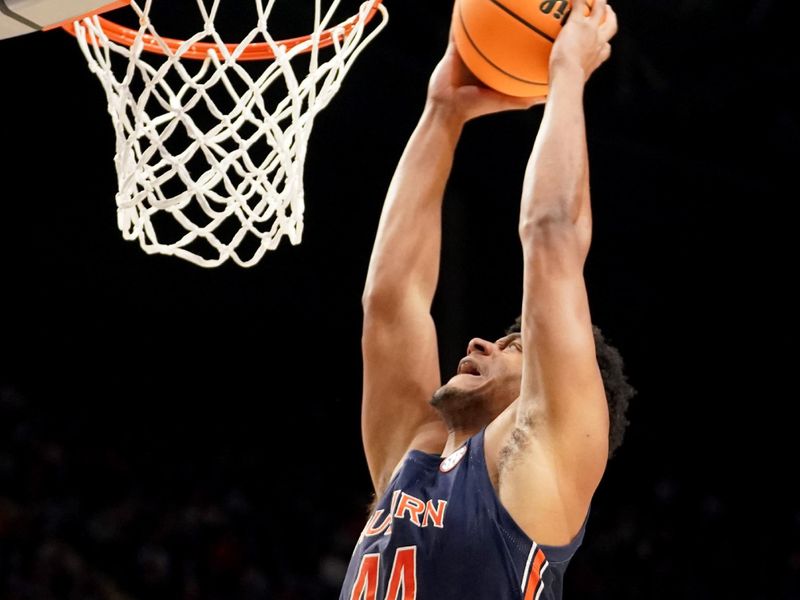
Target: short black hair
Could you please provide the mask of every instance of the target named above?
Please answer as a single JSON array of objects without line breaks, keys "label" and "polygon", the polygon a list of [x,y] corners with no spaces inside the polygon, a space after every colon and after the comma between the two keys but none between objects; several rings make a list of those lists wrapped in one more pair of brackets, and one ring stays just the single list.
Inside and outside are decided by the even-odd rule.
[{"label": "short black hair", "polygon": [[[600,329],[592,324],[598,365],[600,369],[608,404],[610,425],[609,432],[609,459],[621,444],[629,422],[626,416],[630,399],[636,394],[636,390],[628,383],[624,370],[623,360],[617,348],[608,343]],[[521,317],[518,317],[513,325],[506,330],[506,335],[521,332]]]}]

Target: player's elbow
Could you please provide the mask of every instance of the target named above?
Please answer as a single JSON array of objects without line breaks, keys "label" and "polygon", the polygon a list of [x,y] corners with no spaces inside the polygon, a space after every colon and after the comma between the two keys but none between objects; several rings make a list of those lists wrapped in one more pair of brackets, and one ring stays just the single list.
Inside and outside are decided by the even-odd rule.
[{"label": "player's elbow", "polygon": [[521,237],[526,279],[530,277],[537,279],[548,280],[552,278],[570,277],[582,277],[583,270],[588,253],[587,248],[582,239],[579,229],[575,224],[567,223],[551,223],[541,224],[532,231],[525,232]]},{"label": "player's elbow", "polygon": [[362,307],[365,310],[384,309],[399,293],[397,287],[391,283],[389,279],[379,273],[370,273],[365,284],[361,297]]},{"label": "player's elbow", "polygon": [[366,309],[370,308],[375,305],[379,296],[377,292],[374,287],[367,285],[362,293],[361,300],[362,308],[366,310]]},{"label": "player's elbow", "polygon": [[362,295],[362,309],[365,319],[370,317],[374,318],[375,316],[386,312],[389,305],[389,301],[386,293],[380,293],[375,290],[366,290]]},{"label": "player's elbow", "polygon": [[576,226],[573,219],[563,204],[557,204],[545,211],[536,211],[529,215],[523,215],[519,224],[519,235],[523,242],[545,239],[553,234],[562,233]]},{"label": "player's elbow", "polygon": [[402,303],[402,295],[391,289],[371,288],[366,290],[362,295],[362,308],[365,327],[368,322],[376,322],[383,323],[390,322],[396,318]]},{"label": "player's elbow", "polygon": [[580,233],[577,225],[572,220],[566,212],[555,211],[546,213],[520,223],[519,235],[524,249],[530,250],[539,248],[558,249],[574,248],[580,237]]}]

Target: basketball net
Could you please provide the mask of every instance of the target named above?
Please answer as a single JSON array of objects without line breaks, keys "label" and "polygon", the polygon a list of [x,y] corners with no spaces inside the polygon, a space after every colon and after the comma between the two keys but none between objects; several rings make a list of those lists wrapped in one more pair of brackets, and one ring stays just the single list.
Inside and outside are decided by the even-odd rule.
[{"label": "basketball net", "polygon": [[[380,0],[366,0],[355,17],[336,26],[330,24],[340,0],[334,0],[324,13],[319,0],[315,0],[314,32],[308,37],[276,42],[268,32],[268,19],[275,0],[256,0],[258,24],[238,45],[224,44],[213,26],[220,0],[196,0],[206,28],[184,42],[161,37],[148,18],[152,1],[131,2],[141,25],[128,41],[113,41],[108,22],[96,16],[74,22],[73,29],[92,72],[99,78],[106,93],[116,136],[116,153],[118,226],[126,240],[137,240],[147,253],[173,255],[205,267],[215,267],[230,259],[244,268],[255,264],[286,235],[293,245],[301,242],[304,206],[303,165],[315,116],[328,105],[357,56],[387,23],[388,14]],[[255,75],[242,62],[271,57]],[[377,10],[382,16],[378,25],[368,33],[365,24]],[[294,59],[306,52],[301,69]],[[278,99],[270,103],[269,89]]]}]

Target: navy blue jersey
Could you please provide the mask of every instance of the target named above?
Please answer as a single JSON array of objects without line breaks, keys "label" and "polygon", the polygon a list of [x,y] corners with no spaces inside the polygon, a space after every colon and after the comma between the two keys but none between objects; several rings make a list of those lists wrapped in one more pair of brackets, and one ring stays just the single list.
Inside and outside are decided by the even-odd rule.
[{"label": "navy blue jersey", "polygon": [[570,544],[558,547],[537,545],[520,528],[500,503],[489,477],[484,456],[484,434],[483,430],[446,458],[412,449],[369,519],[356,545],[340,596],[340,600],[551,600],[561,599],[564,571],[583,538],[586,523]]}]

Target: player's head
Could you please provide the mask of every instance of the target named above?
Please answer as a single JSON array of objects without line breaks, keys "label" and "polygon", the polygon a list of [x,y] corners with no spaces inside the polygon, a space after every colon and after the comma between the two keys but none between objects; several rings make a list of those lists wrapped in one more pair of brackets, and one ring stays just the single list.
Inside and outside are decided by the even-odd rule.
[{"label": "player's head", "polygon": [[[478,338],[469,341],[468,356],[460,361],[456,375],[452,378],[433,395],[432,403],[442,414],[449,426],[458,425],[460,421],[487,424],[518,397],[520,392],[522,369],[522,349],[520,337],[521,318],[517,318],[516,322],[506,330],[506,335],[492,343]],[[600,369],[609,408],[610,427],[609,434],[609,457],[620,446],[628,423],[626,414],[630,399],[636,392],[627,381],[620,352],[606,341],[600,329],[593,326],[597,362]]]},{"label": "player's head", "polygon": [[440,413],[450,429],[488,424],[517,398],[520,393],[522,370],[522,347],[519,333],[513,332],[494,341],[474,338],[469,342],[466,355],[459,363],[455,375],[434,393],[431,403]]}]

